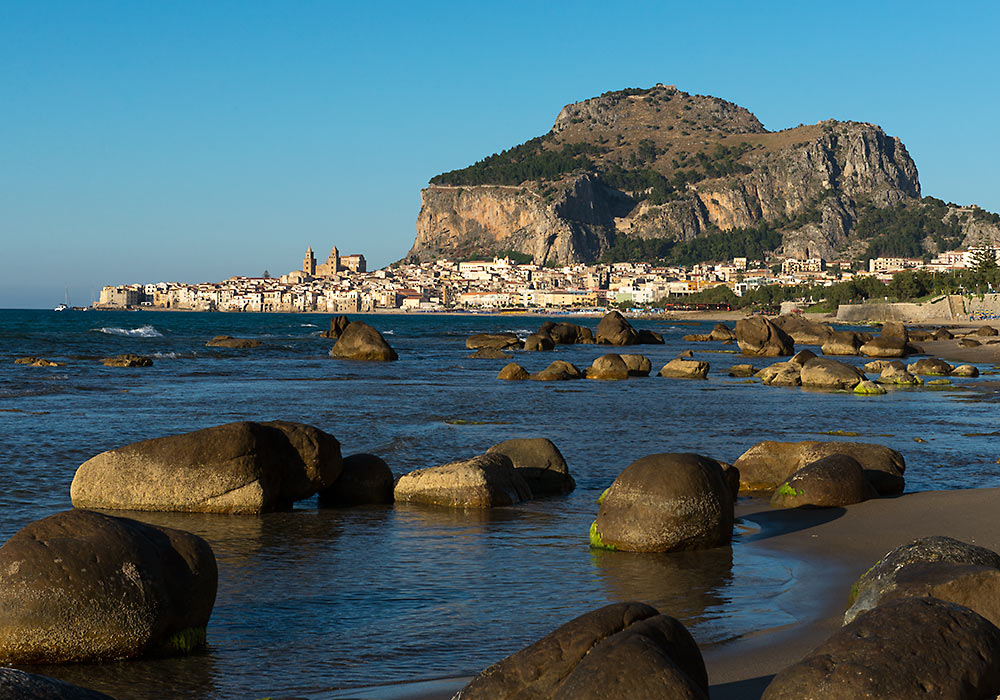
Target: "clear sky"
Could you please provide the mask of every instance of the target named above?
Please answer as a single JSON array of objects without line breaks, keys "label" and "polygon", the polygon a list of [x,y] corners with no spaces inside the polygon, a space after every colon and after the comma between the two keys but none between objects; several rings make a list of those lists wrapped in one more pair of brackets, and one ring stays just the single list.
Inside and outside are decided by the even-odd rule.
[{"label": "clear sky", "polygon": [[995,3],[859,2],[430,2],[196,1],[0,0],[0,307],[46,307],[62,301],[66,284],[73,304],[84,304],[105,284],[145,281],[215,281],[237,274],[278,274],[298,268],[308,243],[322,260],[335,243],[343,253],[363,253],[374,268],[404,257],[414,238],[420,191],[429,178],[546,132],[563,105],[615,89],[669,83],[687,92],[719,96],[751,109],[771,131],[830,118],[875,122],[902,139],[918,166],[923,193],[1000,212],[995,165],[1000,161],[998,80],[1000,11]]}]

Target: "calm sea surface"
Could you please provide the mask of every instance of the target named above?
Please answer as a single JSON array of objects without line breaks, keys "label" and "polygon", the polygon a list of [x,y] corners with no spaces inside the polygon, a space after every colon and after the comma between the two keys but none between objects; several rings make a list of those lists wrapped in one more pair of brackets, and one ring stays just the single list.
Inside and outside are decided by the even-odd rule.
[{"label": "calm sea surface", "polygon": [[[873,398],[766,387],[726,377],[724,370],[741,360],[717,343],[687,344],[681,335],[708,331],[713,324],[685,325],[653,321],[635,323],[665,334],[667,345],[634,348],[650,357],[655,370],[688,346],[713,366],[707,382],[644,378],[618,382],[503,383],[494,377],[505,362],[467,359],[463,339],[473,332],[514,331],[523,337],[540,325],[542,318],[382,315],[366,317],[400,353],[396,363],[370,364],[330,360],[331,341],[319,337],[328,315],[12,311],[0,309],[0,542],[33,520],[70,508],[69,487],[78,464],[102,451],[139,440],[240,420],[284,419],[317,425],[340,439],[344,453],[371,452],[383,457],[397,474],[481,453],[498,441],[514,437],[549,436],[562,450],[579,485],[571,495],[478,514],[409,507],[320,510],[314,500],[300,502],[293,512],[260,516],[133,514],[148,521],[192,531],[212,543],[221,575],[205,653],[182,659],[36,668],[45,673],[105,691],[121,700],[164,698],[251,698],[277,694],[322,697],[337,689],[471,674],[595,606],[622,599],[642,599],[683,620],[703,647],[795,620],[777,600],[795,586],[800,565],[747,546],[754,524],[742,523],[733,546],[695,554],[647,555],[591,551],[586,540],[597,497],[630,462],[650,453],[692,451],[730,462],[759,440],[846,439],[884,442],[905,454],[907,491],[1000,485],[994,436],[998,430],[995,405],[966,390],[976,379],[944,390],[899,391]],[[560,358],[584,367],[608,348],[563,345],[554,353],[518,353],[518,361],[533,372]],[[143,369],[105,368],[97,359],[125,351],[151,355],[156,365]],[[216,334],[260,338],[265,346],[243,351],[204,347]],[[13,365],[22,355],[37,355],[67,363],[54,369]],[[860,433],[858,437],[824,437],[827,430]],[[576,321],[595,328],[596,318]]]}]

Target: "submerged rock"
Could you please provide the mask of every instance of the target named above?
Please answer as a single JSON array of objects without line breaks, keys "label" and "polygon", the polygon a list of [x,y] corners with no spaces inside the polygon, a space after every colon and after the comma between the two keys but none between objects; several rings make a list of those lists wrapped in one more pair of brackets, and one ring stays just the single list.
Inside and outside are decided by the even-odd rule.
[{"label": "submerged rock", "polygon": [[369,361],[398,361],[398,355],[389,345],[381,334],[373,327],[361,321],[352,321],[343,331],[329,353],[330,358]]},{"label": "submerged rock", "polygon": [[206,347],[224,347],[234,349],[246,349],[260,347],[262,342],[256,339],[238,338],[226,335],[220,335],[213,338],[206,343]]},{"label": "submerged rock", "polygon": [[41,675],[26,672],[11,668],[0,668],[0,700],[115,700],[109,696],[102,693]]},{"label": "submerged rock", "polygon": [[722,463],[696,454],[653,454],[635,461],[617,477],[604,498],[591,531],[591,544],[596,547],[632,551],[661,552],[709,548],[729,542],[732,536],[734,513],[734,499]]},{"label": "submerged rock", "polygon": [[471,335],[465,342],[467,349],[474,350],[485,348],[497,350],[511,349],[513,348],[520,349],[523,345],[522,341],[513,333],[499,333],[495,334],[483,333]]},{"label": "submerged rock", "polygon": [[517,363],[509,363],[498,374],[497,378],[503,380],[512,380],[516,381],[529,379],[530,376],[526,369]]},{"label": "submerged rock", "polygon": [[516,471],[510,459],[505,454],[494,453],[475,456],[470,459],[456,461],[439,466],[416,470],[400,477],[394,489],[395,502],[442,506],[456,508],[490,508],[500,506],[509,506],[532,498],[530,487]]},{"label": "submerged rock", "polygon": [[502,351],[489,348],[482,348],[467,356],[467,359],[513,359],[513,356]]},{"label": "submerged rock", "polygon": [[71,485],[71,496],[74,507],[159,511],[214,512],[253,514],[289,508],[293,502],[309,497],[336,480],[342,469],[340,446],[336,438],[312,426],[282,421],[265,423],[239,422],[208,428],[190,433],[146,440],[102,453],[85,462],[78,469]]},{"label": "submerged rock", "polygon": [[52,361],[42,358],[31,356],[15,359],[15,364],[32,366],[37,367],[56,367],[63,366],[63,363]]},{"label": "submerged rock", "polygon": [[73,510],[54,515],[25,526],[0,548],[0,662],[16,664],[57,663],[124,659],[147,655],[175,655],[188,653],[204,645],[206,625],[214,604],[218,579],[215,558],[207,542],[190,533],[83,510]]},{"label": "submerged rock", "polygon": [[701,653],[691,635],[681,623],[642,603],[624,602],[609,605],[577,617],[536,642],[484,670],[459,692],[453,700],[544,700],[708,700],[708,679]]},{"label": "submerged rock", "polygon": [[883,395],[887,393],[885,388],[874,382],[869,380],[865,380],[858,383],[853,389],[853,393],[860,395]]},{"label": "submerged rock", "polygon": [[362,453],[349,456],[343,459],[343,466],[340,474],[332,484],[318,491],[318,501],[321,506],[350,506],[374,504],[388,504],[393,502],[394,477],[390,468],[379,456]]},{"label": "submerged rock", "polygon": [[912,375],[935,376],[946,376],[951,374],[954,369],[952,365],[943,360],[936,358],[922,358],[909,365],[907,369]]},{"label": "submerged rock", "polygon": [[119,367],[123,368],[140,367],[148,367],[153,365],[152,359],[148,357],[129,353],[101,359],[104,365],[110,367]]}]

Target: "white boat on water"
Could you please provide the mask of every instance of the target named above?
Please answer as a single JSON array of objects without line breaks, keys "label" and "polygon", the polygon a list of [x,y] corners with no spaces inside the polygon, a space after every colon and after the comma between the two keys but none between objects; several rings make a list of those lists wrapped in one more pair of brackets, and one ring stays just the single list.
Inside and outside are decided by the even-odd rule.
[{"label": "white boat on water", "polygon": [[62,303],[52,309],[57,312],[65,311],[69,308],[67,304],[63,303]]}]

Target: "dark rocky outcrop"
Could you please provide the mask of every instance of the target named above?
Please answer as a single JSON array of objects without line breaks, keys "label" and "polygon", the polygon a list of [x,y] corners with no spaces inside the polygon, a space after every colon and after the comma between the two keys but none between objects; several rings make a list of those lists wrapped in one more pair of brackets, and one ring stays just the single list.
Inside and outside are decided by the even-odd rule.
[{"label": "dark rocky outcrop", "polygon": [[988,337],[997,336],[1000,332],[996,329],[988,325],[984,325],[979,327],[974,335]]},{"label": "dark rocky outcrop", "polygon": [[497,378],[503,380],[516,381],[529,379],[530,375],[524,367],[516,363],[509,363],[499,372]]},{"label": "dark rocky outcrop", "polygon": [[823,345],[831,335],[832,329],[829,325],[809,320],[798,315],[784,314],[773,319],[773,323],[787,333],[793,340],[795,344],[816,345]]},{"label": "dark rocky outcrop", "polygon": [[645,356],[637,354],[621,354],[620,356],[627,366],[629,376],[648,376],[651,370],[651,361]]},{"label": "dark rocky outcrop", "polygon": [[536,333],[529,336],[525,339],[523,349],[526,351],[550,351],[554,349],[554,341],[548,336]]},{"label": "dark rocky outcrop", "polygon": [[533,495],[537,497],[561,495],[571,492],[575,487],[575,482],[569,472],[568,466],[563,456],[554,443],[545,438],[520,438],[507,440],[490,447],[486,454],[498,453],[508,456],[517,472],[529,486]]},{"label": "dark rocky outcrop", "polygon": [[522,341],[513,333],[498,333],[494,334],[486,333],[480,333],[468,337],[465,342],[466,348],[471,350],[486,349],[500,350],[511,349],[520,349],[523,345]]},{"label": "dark rocky outcrop", "polygon": [[679,357],[670,361],[662,367],[658,374],[663,377],[691,379],[706,379],[710,368],[709,363],[704,361],[698,361]]},{"label": "dark rocky outcrop", "polygon": [[953,372],[954,367],[946,361],[936,358],[922,358],[907,366],[908,372],[914,375],[931,376],[948,376]]},{"label": "dark rocky outcrop", "polygon": [[801,385],[801,365],[790,361],[786,361],[773,364],[758,371],[754,376],[761,379],[762,383],[769,386],[797,386]]},{"label": "dark rocky outcrop", "polygon": [[22,357],[15,359],[15,364],[32,366],[37,367],[56,367],[63,366],[63,363],[52,361],[42,358],[31,356],[26,357]]},{"label": "dark rocky outcrop", "polygon": [[909,598],[887,603],[865,613],[833,635],[799,662],[777,674],[762,696],[762,700],[801,700],[805,698],[822,698],[826,700],[855,700],[859,698],[912,699],[926,697],[947,698],[951,700],[986,700],[1000,695],[1000,630],[983,617],[965,607],[930,598]]},{"label": "dark rocky outcrop", "polygon": [[654,331],[646,329],[637,329],[637,344],[664,344],[665,342],[662,335]]},{"label": "dark rocky outcrop", "polygon": [[176,655],[192,652],[204,643],[206,625],[214,604],[217,582],[216,561],[207,542],[189,533],[83,510],[74,510],[54,515],[23,527],[0,550],[0,663],[28,664],[115,660],[146,655]]},{"label": "dark rocky outcrop", "polygon": [[820,459],[805,466],[797,471],[776,490],[771,500],[772,505],[783,507],[813,506],[822,507],[838,507],[854,504],[876,497],[877,493],[865,477],[863,468],[854,458],[841,454],[834,454]]},{"label": "dark rocky outcrop", "polygon": [[727,543],[732,537],[734,499],[722,463],[696,454],[665,454],[650,455],[633,462],[616,479],[603,498],[597,517],[591,529],[591,544],[596,547],[632,551],[660,552],[709,548]]},{"label": "dark rocky outcrop", "polygon": [[989,549],[944,536],[933,536],[918,539],[897,547],[889,552],[859,578],[852,586],[848,602],[851,607],[849,613],[851,619],[861,612],[874,607],[885,593],[895,587],[898,573],[909,566],[942,563],[970,565],[1000,570],[1000,555]]},{"label": "dark rocky outcrop", "polygon": [[895,364],[888,364],[883,369],[878,379],[878,383],[886,385],[909,386],[917,386],[922,384],[922,380]]},{"label": "dark rocky outcrop", "polygon": [[362,453],[349,456],[343,459],[343,466],[340,474],[332,484],[320,490],[318,501],[321,506],[334,506],[338,507],[374,504],[387,504],[393,502],[394,477],[390,468],[379,456]]},{"label": "dark rocky outcrop", "polygon": [[465,357],[468,359],[513,359],[513,356],[502,351],[490,348],[482,348]]},{"label": "dark rocky outcrop", "polygon": [[11,668],[0,668],[0,700],[115,700],[109,696],[99,692],[44,676],[26,672]]},{"label": "dark rocky outcrop", "polygon": [[110,367],[128,368],[137,367],[149,367],[153,365],[153,361],[150,357],[130,353],[126,353],[112,357],[104,358],[101,360],[104,365]]},{"label": "dark rocky outcrop", "polygon": [[589,379],[602,380],[622,380],[627,379],[630,375],[628,366],[622,358],[617,354],[612,353],[603,355],[595,359],[585,372],[585,377]]},{"label": "dark rocky outcrop", "polygon": [[577,617],[538,641],[484,670],[457,694],[453,700],[525,700],[529,698],[562,700],[708,700],[708,679],[701,653],[693,639],[681,623],[642,603],[624,602],[606,606]]},{"label": "dark rocky outcrop", "polygon": [[964,364],[954,368],[951,373],[951,376],[958,377],[974,378],[979,376],[979,370],[974,365],[968,364]]},{"label": "dark rocky outcrop", "polygon": [[760,316],[755,316],[748,318],[742,319],[736,323],[734,330],[740,350],[744,355],[755,356],[783,356],[792,355],[794,351],[794,343],[791,337],[768,319]]},{"label": "dark rocky outcrop", "polygon": [[862,465],[867,479],[876,489],[880,495],[894,495],[902,492],[904,484],[905,461],[900,453],[882,445],[868,443],[811,441],[793,442],[764,441],[756,444],[744,453],[734,464],[741,476],[741,489],[749,491],[767,491],[774,490],[794,473],[806,465],[833,454],[844,454],[854,458]]},{"label": "dark rocky outcrop", "polygon": [[868,380],[863,380],[856,385],[853,390],[854,394],[871,396],[872,395],[883,395],[887,393],[885,388],[875,382]]},{"label": "dark rocky outcrop", "polygon": [[824,355],[843,356],[851,356],[859,354],[859,349],[864,342],[864,338],[859,333],[852,331],[839,331],[833,330],[824,341],[821,347],[821,351]]},{"label": "dark rocky outcrop", "polygon": [[332,318],[330,322],[330,326],[329,330],[322,332],[321,336],[331,339],[337,340],[343,333],[351,322],[347,316],[339,315]]},{"label": "dark rocky outcrop", "polygon": [[370,361],[398,361],[398,356],[376,329],[362,321],[352,321],[343,331],[329,353],[331,358]]},{"label": "dark rocky outcrop", "polygon": [[747,364],[738,364],[730,367],[728,371],[728,376],[732,377],[743,378],[751,377],[755,375],[757,371],[753,365]]},{"label": "dark rocky outcrop", "polygon": [[591,329],[568,322],[561,322],[557,323],[549,321],[543,324],[536,333],[537,335],[546,336],[555,344],[594,344],[594,336]]},{"label": "dark rocky outcrop", "polygon": [[254,514],[288,508],[296,501],[309,497],[335,481],[341,472],[342,462],[339,442],[331,435],[311,426],[282,421],[265,423],[239,422],[208,428],[190,433],[146,440],[99,454],[80,466],[72,482],[71,495],[74,506],[82,508],[235,513]]},{"label": "dark rocky outcrop", "polygon": [[439,466],[416,470],[400,477],[395,486],[394,498],[397,503],[408,503],[474,509],[508,506],[533,498],[530,487],[516,471],[510,459],[505,454],[491,453],[453,462]]},{"label": "dark rocky outcrop", "polygon": [[853,366],[825,357],[815,357],[805,362],[799,375],[802,387],[825,390],[851,390],[865,379],[865,374]]},{"label": "dark rocky outcrop", "polygon": [[206,343],[206,347],[223,347],[233,349],[247,349],[260,347],[262,344],[260,340],[248,338],[238,338],[227,335],[220,335],[214,337]]},{"label": "dark rocky outcrop", "polygon": [[736,335],[732,329],[731,329],[723,323],[717,323],[709,335],[709,340],[723,342],[736,340]]}]

